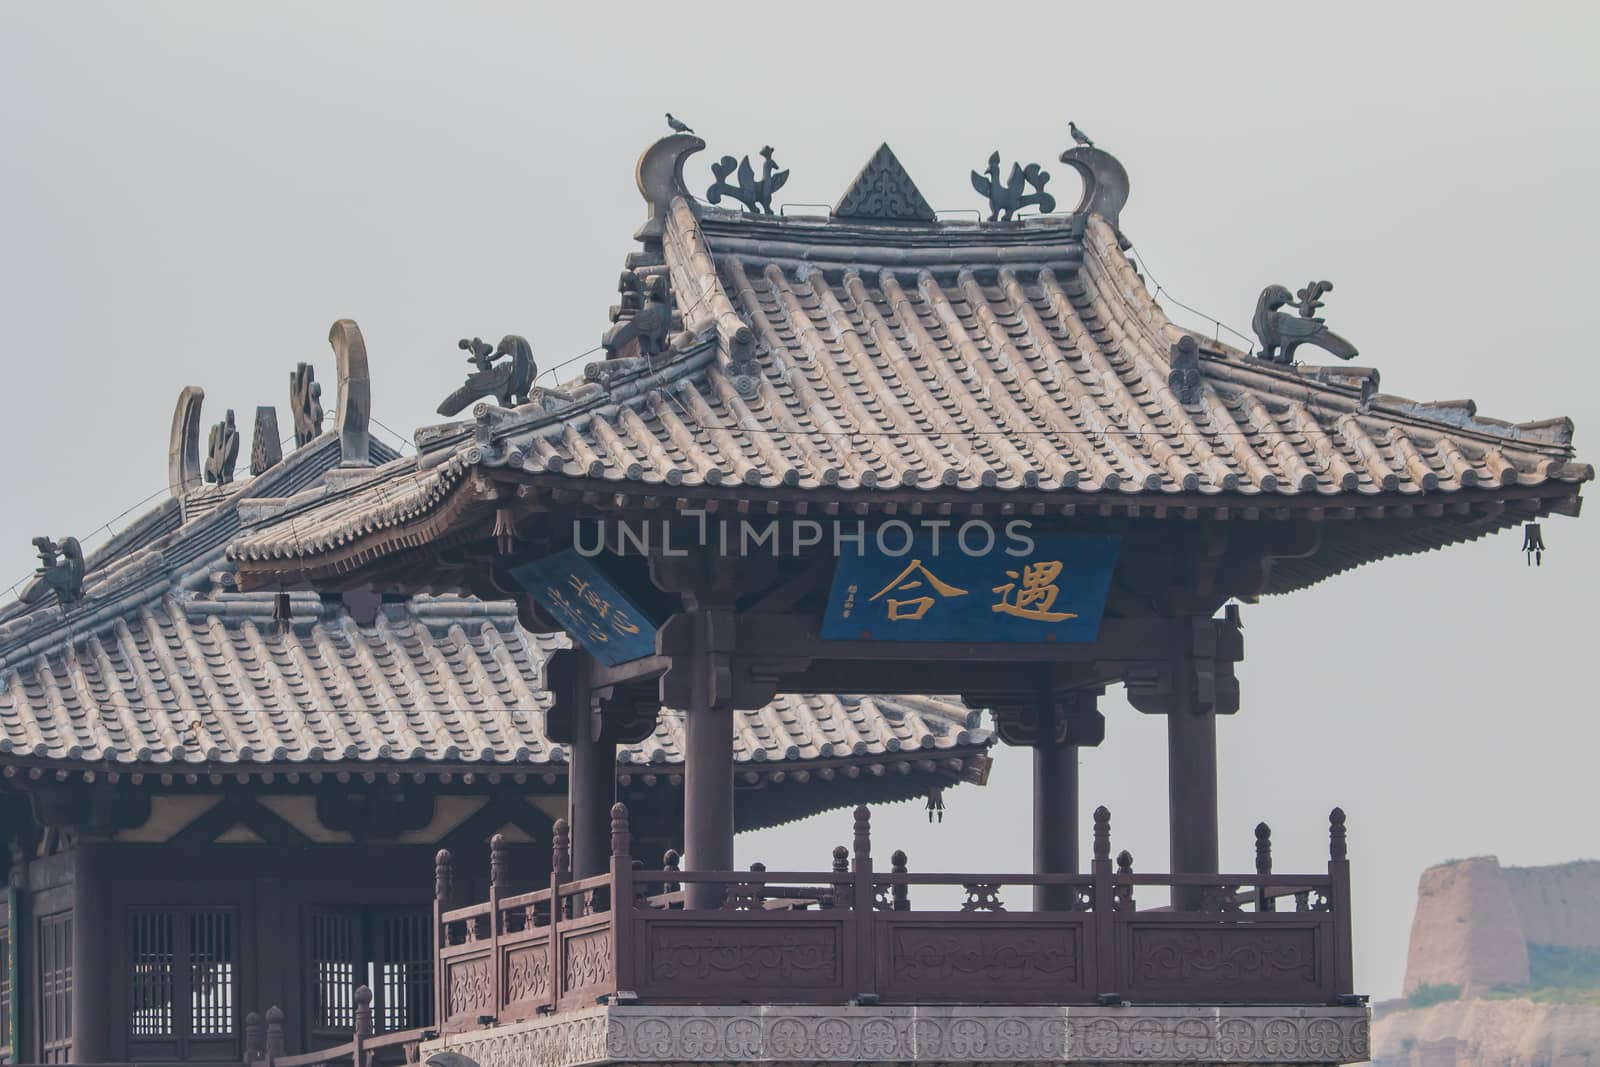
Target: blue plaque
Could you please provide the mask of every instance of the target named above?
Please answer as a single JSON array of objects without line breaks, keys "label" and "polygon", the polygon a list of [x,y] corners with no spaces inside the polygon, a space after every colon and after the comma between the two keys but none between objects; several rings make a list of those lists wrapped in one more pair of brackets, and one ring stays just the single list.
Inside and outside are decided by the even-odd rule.
[{"label": "blue plaque", "polygon": [[1120,545],[1116,535],[1035,535],[1027,552],[1013,555],[1021,546],[995,547],[981,555],[965,554],[946,536],[939,545],[925,535],[910,540],[905,552],[892,556],[870,535],[860,543],[859,553],[845,552],[838,560],[820,636],[826,640],[872,640],[987,643],[1090,642],[1096,639]]},{"label": "blue plaque", "polygon": [[603,664],[612,667],[655,654],[657,625],[620,591],[592,560],[569,549],[511,568],[511,573],[545,610],[564,627],[569,635]]}]

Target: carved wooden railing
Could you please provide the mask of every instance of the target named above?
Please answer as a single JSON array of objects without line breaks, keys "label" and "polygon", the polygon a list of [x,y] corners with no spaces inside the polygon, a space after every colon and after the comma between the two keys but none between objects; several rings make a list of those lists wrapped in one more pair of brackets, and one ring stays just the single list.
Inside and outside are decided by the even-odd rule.
[{"label": "carved wooden railing", "polygon": [[[551,886],[531,893],[505,896],[504,844],[491,842],[491,900],[467,907],[449,908],[450,856],[440,852],[436,876],[438,1016],[441,1031],[456,1031],[593,1005],[607,999],[655,1004],[807,1003],[1150,1004],[1329,1004],[1352,994],[1349,882],[1342,811],[1330,817],[1330,857],[1326,873],[1284,875],[1272,871],[1270,831],[1259,825],[1254,873],[1189,875],[1135,873],[1129,853],[1111,859],[1109,812],[1095,811],[1093,863],[1088,874],[970,874],[909,872],[904,853],[894,853],[889,871],[874,870],[867,809],[857,808],[853,849],[837,848],[829,871],[679,871],[672,852],[661,870],[638,870],[631,861],[627,811],[621,804],[612,809],[612,867],[606,875],[569,881],[567,828],[557,822]],[[721,886],[719,909],[684,909],[682,888],[691,884]],[[1045,906],[1012,909],[1035,892]],[[1140,907],[1152,895],[1170,896],[1170,904]],[[955,888],[965,900],[946,904]]]},{"label": "carved wooden railing", "polygon": [[244,1032],[244,1067],[342,1067],[386,1067],[392,1065],[417,1063],[419,1043],[432,1034],[432,1030],[415,1029],[374,1036],[373,1029],[372,992],[367,986],[356,988],[352,1040],[336,1046],[291,1056],[285,1054],[284,1016],[282,1010],[274,1006],[263,1016],[253,1012],[246,1016]]}]

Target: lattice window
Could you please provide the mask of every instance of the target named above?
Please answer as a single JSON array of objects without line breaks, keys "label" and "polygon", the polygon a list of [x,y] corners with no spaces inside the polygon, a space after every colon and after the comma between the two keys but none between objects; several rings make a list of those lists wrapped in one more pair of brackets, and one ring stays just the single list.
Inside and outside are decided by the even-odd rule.
[{"label": "lattice window", "polygon": [[189,1039],[231,1038],[236,1032],[238,965],[235,911],[227,908],[139,908],[129,912],[128,943],[129,1033],[132,1040],[177,1042],[170,1047],[182,1048]]},{"label": "lattice window", "polygon": [[431,915],[419,909],[413,911],[381,913],[376,917],[377,935],[377,959],[373,962],[378,982],[376,1029],[380,1032],[393,1032],[430,1026],[433,1021]]},{"label": "lattice window", "polygon": [[174,913],[166,911],[135,912],[130,915],[130,1034],[136,1038],[172,1037],[176,1035],[174,1011],[175,959],[177,953]]},{"label": "lattice window", "polygon": [[40,918],[38,926],[39,936],[38,946],[41,984],[40,1011],[42,1061],[48,1063],[64,1063],[69,1061],[72,1047],[72,1007],[73,979],[72,958],[73,922],[70,912]]},{"label": "lattice window", "polygon": [[360,924],[358,916],[345,912],[313,911],[310,915],[309,931],[312,972],[312,1025],[316,1030],[348,1032],[354,1029],[354,989],[367,978],[365,966],[358,969]]},{"label": "lattice window", "polygon": [[189,914],[188,963],[191,1016],[189,1034],[196,1037],[225,1037],[233,1035],[236,1004],[237,962],[233,911],[221,909],[196,909]]}]

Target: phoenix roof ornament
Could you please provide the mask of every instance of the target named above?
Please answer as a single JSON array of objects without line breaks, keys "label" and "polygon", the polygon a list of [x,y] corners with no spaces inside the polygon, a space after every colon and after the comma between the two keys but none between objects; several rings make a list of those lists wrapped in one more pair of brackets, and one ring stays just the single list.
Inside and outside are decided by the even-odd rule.
[{"label": "phoenix roof ornament", "polygon": [[[996,150],[989,158],[985,173],[971,172],[972,185],[977,192],[987,197],[990,209],[989,221],[1011,221],[1018,210],[1030,206],[1037,206],[1041,212],[1047,214],[1055,210],[1055,198],[1043,190],[1051,175],[1036,163],[1029,163],[1024,167],[1014,162],[1007,180],[1003,185],[1000,180],[1001,156]],[[1030,186],[1033,192],[1024,192]]]},{"label": "phoenix roof ornament", "polygon": [[59,602],[65,607],[83,600],[83,583],[85,571],[84,557],[79,540],[68,535],[57,542],[44,535],[31,539],[38,552],[42,566],[35,572],[45,585],[56,593]]},{"label": "phoenix roof ornament", "polygon": [[[1261,346],[1260,359],[1288,365],[1293,363],[1295,350],[1302,343],[1321,348],[1340,359],[1350,360],[1359,354],[1356,347],[1326,327],[1323,319],[1314,313],[1322,307],[1321,296],[1333,288],[1331,281],[1313,281],[1298,292],[1298,301],[1283,285],[1271,285],[1262,290],[1251,324]],[[1294,302],[1299,310],[1299,317],[1277,310]]]},{"label": "phoenix roof ornament", "polygon": [[[468,361],[478,369],[469,375],[464,384],[444,399],[437,408],[438,413],[447,417],[457,415],[477,398],[492,396],[504,407],[512,407],[527,402],[529,392],[537,375],[537,367],[527,341],[518,335],[505,335],[495,348],[479,338],[461,339],[457,346],[468,353]],[[509,355],[508,362],[496,362]]]},{"label": "phoenix roof ornament", "polygon": [[[771,145],[762,147],[760,154],[764,161],[761,178],[757,179],[748,154],[738,162],[730,155],[723,156],[720,161],[712,164],[712,172],[716,181],[707,189],[706,199],[712,204],[718,204],[725,195],[742,202],[748,212],[755,214],[772,214],[771,198],[786,182],[790,173],[787,169],[779,171],[774,159],[775,150]],[[736,169],[738,185],[732,185],[726,180]]]}]

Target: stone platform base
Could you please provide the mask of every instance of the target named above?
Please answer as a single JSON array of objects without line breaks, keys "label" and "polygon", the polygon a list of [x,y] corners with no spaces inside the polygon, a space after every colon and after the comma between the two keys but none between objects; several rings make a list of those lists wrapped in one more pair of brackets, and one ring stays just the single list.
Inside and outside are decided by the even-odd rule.
[{"label": "stone platform base", "polygon": [[1344,1064],[1369,1058],[1369,1010],[1365,1007],[990,1007],[978,1006],[820,1007],[759,1005],[720,1007],[659,1007],[622,1005],[590,1009],[449,1036],[422,1045],[422,1060],[441,1052],[457,1053],[482,1067],[585,1067],[589,1065],[648,1063],[711,1065],[741,1062],[797,1064],[838,1063],[1138,1064],[1167,1063]]}]

